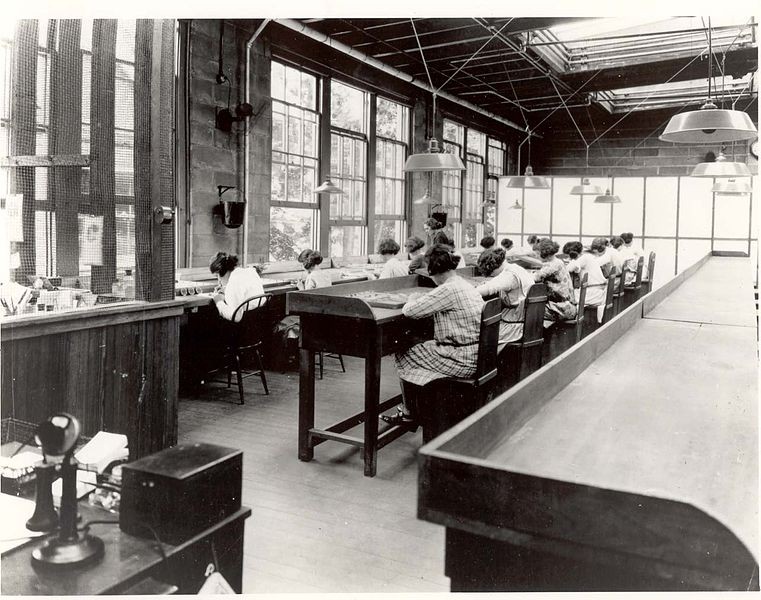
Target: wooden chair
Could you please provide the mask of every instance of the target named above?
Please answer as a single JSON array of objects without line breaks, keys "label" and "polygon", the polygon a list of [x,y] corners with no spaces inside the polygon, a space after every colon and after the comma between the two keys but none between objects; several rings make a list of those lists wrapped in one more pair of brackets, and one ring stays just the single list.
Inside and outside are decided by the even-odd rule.
[{"label": "wooden chair", "polygon": [[603,325],[611,320],[615,315],[615,300],[614,296],[615,286],[615,275],[611,274],[608,278],[608,283],[606,291],[605,308],[601,325]]},{"label": "wooden chair", "polygon": [[471,377],[465,378],[449,377],[436,380],[419,389],[414,402],[417,420],[422,425],[424,442],[431,440],[486,404],[497,373],[497,352],[501,315],[501,300],[496,298],[486,302],[482,310],[478,349],[476,373]]},{"label": "wooden chair", "polygon": [[614,283],[614,292],[613,296],[615,305],[615,313],[617,314],[623,310],[625,301],[624,298],[626,289],[625,288],[625,272],[622,272],[616,279]]},{"label": "wooden chair", "polygon": [[538,283],[529,288],[525,301],[523,333],[521,340],[509,343],[499,355],[498,362],[498,381],[495,388],[499,391],[503,391],[541,367],[542,361],[542,345],[544,341],[544,332],[543,321],[547,296],[547,291],[544,283]]},{"label": "wooden chair", "polygon": [[331,353],[325,353],[321,351],[315,353],[315,359],[317,363],[319,370],[319,379],[322,380],[324,368],[323,369],[324,357],[337,359],[339,361],[342,372],[346,372],[342,356],[341,354]]},{"label": "wooden chair", "polygon": [[633,293],[627,295],[628,301],[625,306],[627,306],[637,300],[641,296],[642,286],[642,276],[644,264],[644,257],[640,256],[637,263],[635,274],[635,279],[633,283],[625,286],[626,290]]},{"label": "wooden chair", "polygon": [[[236,373],[240,405],[244,405],[243,379],[253,375],[258,375],[261,379],[264,388],[265,394],[269,394],[261,356],[259,351],[264,333],[265,316],[270,297],[269,293],[245,299],[235,310],[231,321],[223,321],[223,325],[226,329],[226,341],[223,359],[223,366],[217,369],[227,371],[227,386],[231,388],[232,372]],[[256,365],[255,370],[248,372],[244,371],[244,358],[249,351],[253,355]],[[209,380],[212,381],[225,382],[221,380]]]},{"label": "wooden chair", "polygon": [[588,274],[584,273],[580,280],[579,287],[579,295],[577,307],[577,314],[575,318],[558,322],[555,327],[551,328],[547,333],[546,338],[546,342],[543,347],[543,362],[548,362],[571,347],[582,339],[585,315],[584,306],[586,297]]},{"label": "wooden chair", "polygon": [[652,283],[654,279],[654,275],[656,255],[655,251],[651,251],[649,255],[648,264],[648,277],[640,279],[644,289],[644,293],[649,293],[652,289]]}]

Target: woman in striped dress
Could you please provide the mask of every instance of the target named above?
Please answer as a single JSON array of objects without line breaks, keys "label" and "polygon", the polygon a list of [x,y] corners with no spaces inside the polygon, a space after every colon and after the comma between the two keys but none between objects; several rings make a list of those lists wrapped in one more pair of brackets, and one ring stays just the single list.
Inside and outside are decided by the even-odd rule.
[{"label": "woman in striped dress", "polygon": [[408,397],[415,389],[408,384],[422,386],[441,377],[468,377],[473,375],[476,369],[481,317],[484,302],[481,296],[471,284],[457,275],[455,271],[459,260],[448,246],[437,243],[426,252],[428,273],[438,286],[426,294],[416,294],[410,297],[402,310],[405,316],[416,319],[434,317],[434,339],[416,345],[395,357],[396,364],[402,384],[403,402],[395,415],[381,417],[384,421],[394,424],[415,425]]}]

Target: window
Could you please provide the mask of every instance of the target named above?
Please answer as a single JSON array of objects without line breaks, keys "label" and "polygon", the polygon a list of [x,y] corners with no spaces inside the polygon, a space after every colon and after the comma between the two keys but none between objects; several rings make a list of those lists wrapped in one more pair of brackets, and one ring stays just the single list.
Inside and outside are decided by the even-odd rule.
[{"label": "window", "polygon": [[486,138],[485,134],[469,128],[467,134],[467,139],[465,193],[465,198],[463,215],[464,245],[470,247],[478,245],[483,231],[483,215],[485,170]]},{"label": "window", "polygon": [[344,194],[332,194],[330,198],[330,256],[362,255],[365,247],[367,194],[368,102],[368,93],[335,81],[331,85],[331,178],[335,184],[343,190]]},{"label": "window", "polygon": [[392,238],[401,243],[405,233],[405,221],[406,193],[404,165],[408,153],[409,131],[409,108],[386,99],[378,98],[377,103],[375,186],[375,195],[372,245],[376,247],[382,239]]},{"label": "window", "polygon": [[505,143],[490,137],[489,136],[487,148],[487,163],[486,198],[487,204],[484,211],[484,235],[490,235],[494,236],[496,231],[496,203],[498,184],[498,177],[505,175],[505,167],[507,151],[507,147]]},{"label": "window", "polygon": [[316,228],[318,202],[313,190],[317,187],[319,147],[319,114],[317,110],[317,78],[309,74],[274,61],[271,67],[272,120],[272,173],[269,260],[294,260],[302,249],[317,247]]},{"label": "window", "polygon": [[[462,171],[444,171],[442,182],[442,204],[448,213],[448,224],[452,223],[456,245],[461,242],[459,226],[462,201]],[[462,157],[464,141],[464,127],[452,121],[444,119],[443,147],[444,151],[450,152]]]}]

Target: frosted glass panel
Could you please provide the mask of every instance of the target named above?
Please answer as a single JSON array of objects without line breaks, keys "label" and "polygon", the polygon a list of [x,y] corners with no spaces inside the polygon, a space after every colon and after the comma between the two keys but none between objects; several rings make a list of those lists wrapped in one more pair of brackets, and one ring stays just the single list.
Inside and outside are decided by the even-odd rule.
[{"label": "frosted glass panel", "polygon": [[650,252],[654,251],[656,255],[654,287],[658,287],[672,278],[675,274],[675,257],[676,245],[675,240],[669,240],[645,238],[644,243],[645,256],[648,257]]},{"label": "frosted glass panel", "polygon": [[[750,215],[749,211],[750,207],[750,196],[723,195],[717,193],[715,196],[715,212],[714,237],[742,237],[747,238],[749,233],[750,227],[749,223]],[[749,182],[749,177],[744,179]]]},{"label": "frosted glass panel", "polygon": [[713,194],[711,190],[713,183],[713,178],[680,177],[680,193],[679,236],[706,237],[711,237],[711,225]]},{"label": "frosted glass panel", "polygon": [[571,188],[579,182],[579,178],[571,178],[555,177],[553,180],[553,205],[552,226],[553,234],[563,234],[578,235],[580,232],[580,197],[569,195]]},{"label": "frosted glass panel", "polygon": [[710,240],[680,240],[678,244],[678,262],[677,267],[679,273],[692,265],[711,251],[711,245]]},{"label": "frosted glass panel", "polygon": [[500,177],[498,186],[497,209],[497,231],[501,233],[512,233],[521,232],[522,210],[518,210],[510,208],[517,201],[522,204],[523,189],[507,188],[508,177]]},{"label": "frosted glass panel", "polygon": [[645,235],[664,236],[675,236],[676,230],[676,215],[678,179],[674,177],[648,177],[645,181]]},{"label": "frosted glass panel", "polygon": [[714,250],[729,251],[737,251],[742,252],[748,254],[748,245],[747,241],[716,240],[714,243]]},{"label": "frosted glass panel", "polygon": [[613,205],[613,235],[619,235],[623,232],[631,232],[636,236],[641,236],[644,198],[644,177],[618,177],[613,179],[613,188],[612,192],[621,198],[621,203]]},{"label": "frosted glass panel", "polygon": [[[610,237],[610,231],[611,205],[595,203],[595,195],[586,195],[582,197],[583,210],[582,223],[582,234],[587,235],[606,237]],[[605,178],[590,178],[591,185],[598,185],[604,192],[610,185],[609,180]]]},{"label": "frosted glass panel", "polygon": [[524,214],[524,231],[528,233],[533,233],[541,235],[548,235],[550,230],[550,208],[551,190],[525,190]]}]

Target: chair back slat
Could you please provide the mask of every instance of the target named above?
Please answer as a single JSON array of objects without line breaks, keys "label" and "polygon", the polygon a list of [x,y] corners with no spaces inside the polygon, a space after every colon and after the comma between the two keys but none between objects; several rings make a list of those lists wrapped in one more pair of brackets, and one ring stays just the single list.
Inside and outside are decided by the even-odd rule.
[{"label": "chair back slat", "polygon": [[615,275],[611,274],[608,278],[608,282],[606,291],[605,306],[602,322],[603,324],[608,322],[614,316],[614,307],[615,301],[614,297],[615,291]]},{"label": "chair back slat", "polygon": [[547,300],[547,291],[544,283],[537,283],[529,288],[525,301],[523,336],[521,344],[524,347],[542,344],[544,337],[543,321],[544,319],[545,307]]},{"label": "chair back slat", "polygon": [[576,340],[577,342],[581,340],[582,335],[585,307],[586,294],[588,285],[588,274],[585,272],[581,279],[577,308],[577,313],[575,319],[575,328]]},{"label": "chair back slat", "polygon": [[482,310],[477,363],[476,377],[479,378],[491,371],[496,371],[497,365],[497,351],[499,340],[499,334],[501,319],[501,301],[498,297],[485,302]]},{"label": "chair back slat", "polygon": [[648,287],[649,287],[648,291],[652,290],[652,286],[654,279],[654,275],[656,255],[655,251],[651,251],[649,255],[648,266]]}]

